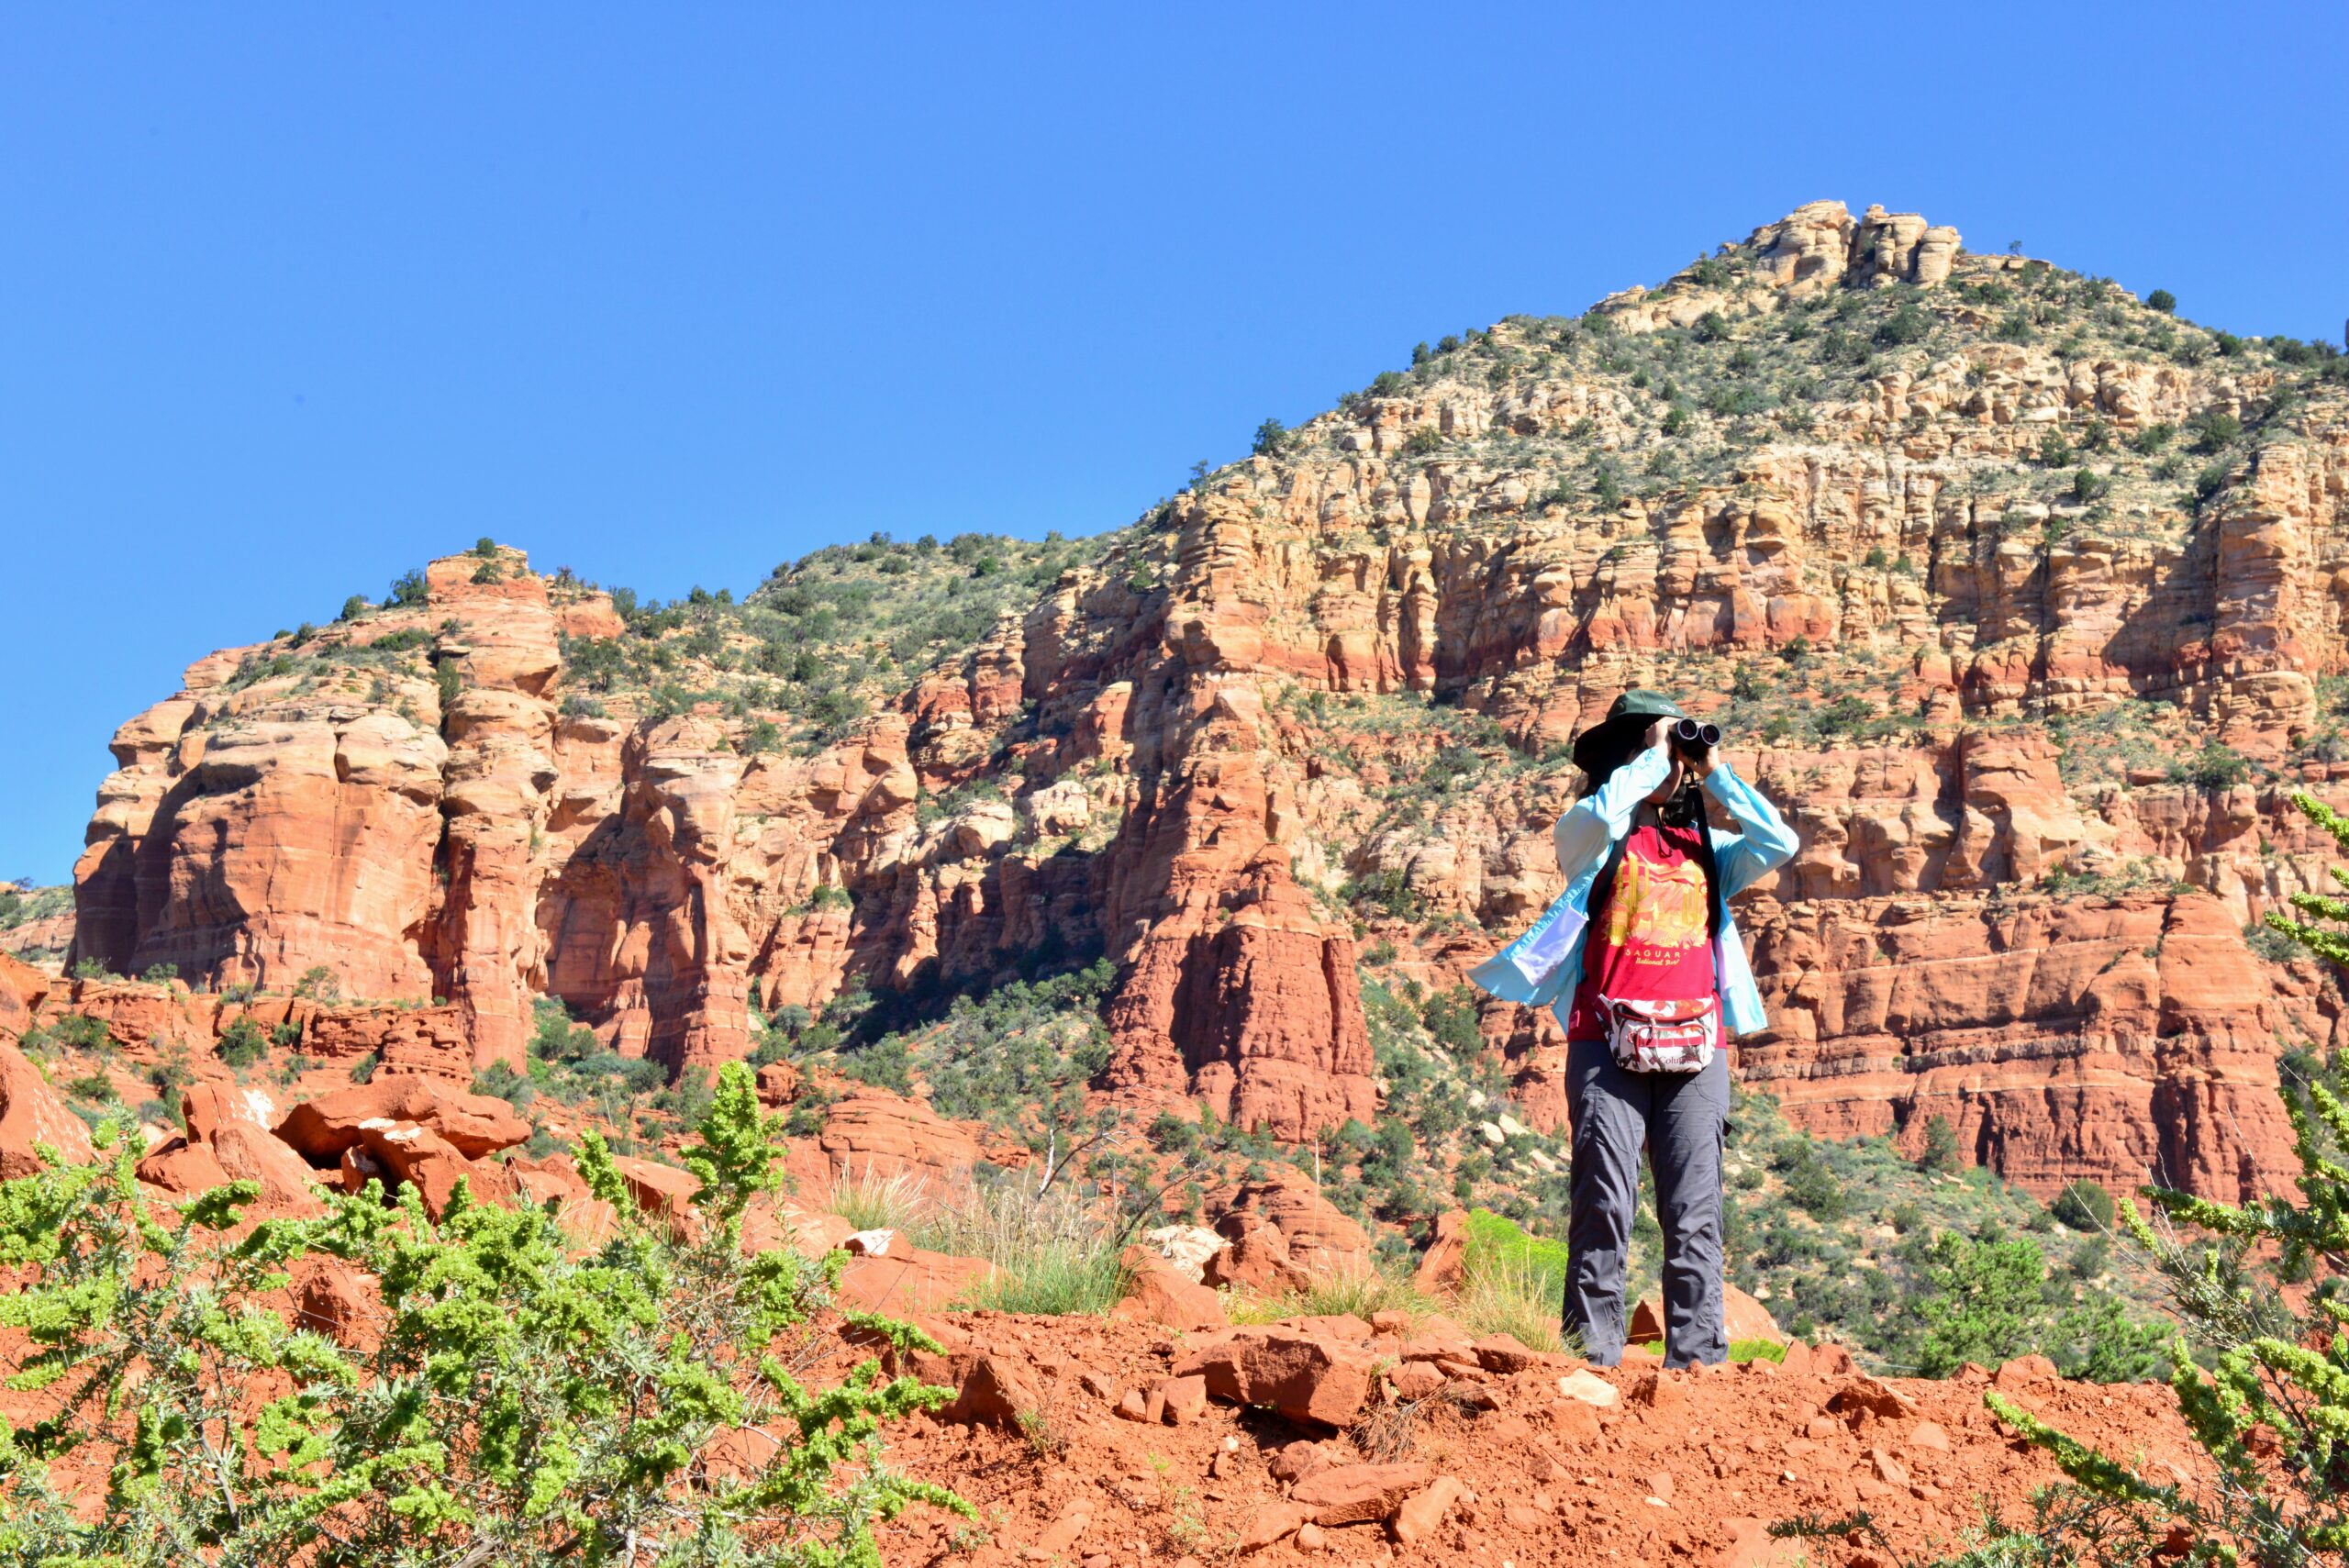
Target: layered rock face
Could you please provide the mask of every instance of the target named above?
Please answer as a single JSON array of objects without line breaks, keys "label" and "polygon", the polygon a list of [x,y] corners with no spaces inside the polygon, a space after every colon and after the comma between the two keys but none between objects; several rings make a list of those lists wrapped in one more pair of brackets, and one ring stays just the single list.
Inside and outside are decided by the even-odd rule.
[{"label": "layered rock face", "polygon": [[218,652],[189,668],[181,693],[121,727],[112,743],[119,769],[106,781],[79,864],[74,954],[124,973],[168,963],[189,980],[290,991],[299,986],[383,998],[444,995],[461,1011],[479,1058],[519,1061],[527,1034],[540,837],[555,771],[548,753],[554,708],[545,694],[559,669],[555,617],[541,582],[505,556],[435,562],[425,603],[307,639]]},{"label": "layered rock face", "polygon": [[[1774,1026],[1739,1047],[1738,1068],[1813,1129],[1917,1138],[1940,1115],[1980,1160],[2043,1193],[2078,1174],[2129,1186],[2153,1174],[2229,1198],[2275,1184],[2289,1142],[2273,1092],[2282,1050],[2332,1044],[2338,996],[2321,975],[2254,956],[2246,922],[2320,878],[2326,850],[2283,806],[2290,786],[2341,795],[2334,698],[2349,599],[2349,425],[2338,380],[2282,351],[2217,339],[2037,261],[1965,256],[1953,229],[1825,202],[1802,208],[1653,290],[1628,290],[1575,321],[1509,320],[1435,350],[1108,539],[963,655],[896,682],[863,722],[765,748],[754,622],[712,610],[688,636],[623,626],[606,597],[534,578],[513,552],[433,563],[424,603],[196,664],[180,694],[122,728],[80,870],[78,951],[126,973],[170,961],[187,977],[280,985],[327,964],[349,995],[446,997],[483,1060],[518,1056],[530,993],[557,995],[619,1051],[693,1066],[744,1054],[757,1008],[818,1007],[856,987],[913,1002],[1102,952],[1117,965],[1102,1092],[1148,1107],[1197,1105],[1296,1140],[1382,1111],[1360,968],[1445,988],[1556,894],[1548,832],[1576,783],[1562,748],[1627,684],[1673,688],[1736,731],[1734,762],[1786,806],[1805,847],[1742,911]],[[1554,1022],[1491,1005],[1482,1025],[1531,1125],[1564,1118]],[[701,701],[613,687],[574,702],[599,651],[667,638]]]}]

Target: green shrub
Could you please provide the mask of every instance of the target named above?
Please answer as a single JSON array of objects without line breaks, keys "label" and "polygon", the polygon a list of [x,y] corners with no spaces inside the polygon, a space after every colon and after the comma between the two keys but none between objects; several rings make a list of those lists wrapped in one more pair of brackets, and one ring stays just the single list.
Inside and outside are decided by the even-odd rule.
[{"label": "green shrub", "polygon": [[2111,1228],[2116,1211],[2113,1197],[2100,1184],[2084,1179],[2071,1182],[2064,1187],[2049,1209],[2054,1218],[2071,1229],[2084,1230],[2106,1230]]},{"label": "green shrub", "polygon": [[1782,1171],[1783,1189],[1787,1201],[1820,1220],[1838,1220],[1848,1211],[1849,1203],[1841,1180],[1813,1145],[1805,1140],[1799,1147],[1798,1155]]},{"label": "green shrub", "polygon": [[[1290,449],[1291,434],[1278,418],[1267,417],[1256,428],[1252,442],[1252,450],[1256,456],[1278,457]],[[1424,354],[1417,354],[1414,363],[1419,362]]]},{"label": "green shrub", "polygon": [[1479,1011],[1474,992],[1464,986],[1429,996],[1422,1009],[1422,1022],[1431,1039],[1458,1060],[1473,1058],[1483,1049],[1484,1042],[1479,1029]]},{"label": "green shrub", "polygon": [[2196,450],[2205,453],[2218,452],[2240,438],[2242,431],[2241,420],[2232,413],[2221,410],[2210,410],[2188,422],[2195,437],[2194,445]]},{"label": "green shrub", "polygon": [[1950,1376],[1968,1362],[1991,1366],[2027,1353],[2047,1353],[2066,1374],[2104,1382],[2133,1381],[2152,1374],[2159,1364],[2164,1329],[2130,1321],[2118,1302],[2105,1296],[2083,1305],[2064,1305],[2050,1288],[2046,1261],[2037,1242],[2028,1236],[1971,1240],[1945,1231],[1928,1249],[1927,1287],[1914,1307],[1925,1327],[1918,1369],[1928,1377]]},{"label": "green shrub", "polygon": [[2174,313],[2176,306],[2176,296],[2167,289],[2156,288],[2146,295],[2144,303],[2149,309],[2166,314]]},{"label": "green shrub", "polygon": [[48,1044],[53,1047],[104,1055],[112,1053],[116,1043],[108,1028],[102,1020],[85,1014],[66,1014],[58,1018],[43,1031]]},{"label": "green shrub", "polygon": [[1877,328],[1875,335],[1877,342],[1889,346],[1902,346],[1923,341],[1930,334],[1933,319],[1914,299],[1903,301]]},{"label": "green shrub", "polygon": [[2170,763],[2168,774],[2172,782],[2191,784],[2199,788],[2209,790],[2229,789],[2243,782],[2249,774],[2250,763],[2241,753],[2217,740],[2210,740],[2188,759]]},{"label": "green shrub", "polygon": [[1406,439],[1401,449],[1404,456],[1426,456],[1441,451],[1445,444],[1442,435],[1432,426],[1421,426],[1413,429]]},{"label": "green shrub", "polygon": [[1409,886],[1408,872],[1401,868],[1388,868],[1346,881],[1340,888],[1339,897],[1350,904],[1369,906],[1390,917],[1415,922],[1425,917],[1425,899]]},{"label": "green shrub", "polygon": [[395,578],[390,586],[387,601],[388,606],[404,608],[423,606],[429,600],[429,589],[425,573],[419,570],[412,570]]},{"label": "green shrub", "polygon": [[[828,1564],[878,1562],[871,1529],[914,1501],[970,1512],[946,1490],[896,1475],[877,1462],[883,1424],[948,1396],[864,1364],[837,1389],[808,1391],[785,1370],[829,1297],[829,1274],[786,1249],[745,1255],[740,1218],[752,1196],[775,1188],[780,1156],[744,1069],[733,1064],[686,1160],[702,1182],[702,1235],[687,1242],[641,1222],[599,1138],[581,1139],[581,1172],[620,1218],[615,1237],[583,1255],[550,1211],[456,1202],[435,1222],[410,1188],[388,1209],[379,1188],[330,1197],[324,1219],[266,1221],[245,1236],[232,1229],[257,1184],[237,1183],[169,1209],[156,1207],[133,1178],[137,1150],[106,1129],[100,1163],[0,1183],[0,1261],[39,1278],[0,1299],[0,1323],[29,1334],[36,1352],[17,1357],[51,1392],[52,1418],[6,1429],[0,1534],[11,1562],[106,1561],[132,1568],[194,1562],[495,1562],[537,1568],[597,1562]],[[375,1282],[384,1319],[374,1345],[356,1350],[287,1326],[271,1304],[295,1261],[327,1254]],[[102,1496],[50,1491],[48,1463],[83,1444],[113,1462]],[[745,1449],[731,1434],[759,1429],[776,1446]],[[917,1329],[874,1323],[897,1343],[925,1342]]]},{"label": "green shrub", "polygon": [[321,964],[306,969],[297,980],[293,994],[296,997],[308,998],[329,1004],[339,1001],[341,994],[339,977],[330,967]]},{"label": "green shrub", "polygon": [[[100,1104],[118,1103],[119,1095],[107,1074],[100,1072],[77,1076],[68,1080],[65,1085],[68,1094],[72,1097]],[[0,1314],[0,1325],[8,1322],[4,1313]]]},{"label": "green shrub", "polygon": [[261,1062],[267,1054],[270,1040],[250,1016],[239,1016],[219,1036],[217,1043],[218,1055],[223,1063],[232,1068],[249,1067]]},{"label": "green shrub", "polygon": [[475,1074],[471,1086],[473,1093],[506,1100],[518,1113],[526,1110],[535,1098],[535,1091],[528,1078],[503,1061],[493,1062]]},{"label": "green shrub", "polygon": [[[2036,1550],[2032,1561],[2123,1561],[2099,1551],[2105,1541],[2143,1562],[2142,1543],[2180,1539],[2193,1543],[2195,1561],[2283,1565],[2334,1561],[2349,1537],[2349,1472],[2341,1440],[2349,1424],[2349,1315],[2336,1276],[2306,1292],[2283,1288],[2315,1259],[2349,1255],[2349,1063],[2336,1059],[2284,1102],[2295,1133],[2301,1202],[2270,1195],[2241,1208],[2157,1186],[2139,1189],[2162,1221],[2158,1226],[2129,1206],[2118,1217],[2139,1255],[2161,1278],[2179,1330],[2169,1345],[2170,1380],[2188,1424],[2218,1476],[2212,1486],[2158,1479],[2139,1468],[2135,1453],[2110,1457],[1989,1391],[1985,1403],[2013,1429],[2051,1453],[2073,1483],[2040,1511],[2060,1513],[2057,1529],[2042,1520],[2011,1542]],[[2270,926],[2332,962],[2349,962],[2349,902],[2326,894],[2297,893],[2290,899],[2299,917],[2272,912]],[[2349,821],[2302,791],[2293,804],[2349,852]]]},{"label": "green shrub", "polygon": [[1936,1115],[1928,1120],[1917,1162],[1920,1169],[1932,1173],[1954,1173],[1962,1164],[1959,1141],[1954,1129],[1945,1116]]},{"label": "green shrub", "polygon": [[1464,1270],[1471,1278],[1482,1270],[1522,1270],[1539,1277],[1554,1308],[1562,1305],[1568,1263],[1568,1251],[1564,1242],[1531,1236],[1508,1218],[1482,1207],[1469,1210],[1464,1229]]}]

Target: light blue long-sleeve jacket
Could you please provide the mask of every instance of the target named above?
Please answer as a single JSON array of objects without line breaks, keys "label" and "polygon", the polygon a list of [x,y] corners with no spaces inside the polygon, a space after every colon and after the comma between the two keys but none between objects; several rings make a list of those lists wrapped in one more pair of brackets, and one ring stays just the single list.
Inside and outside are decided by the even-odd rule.
[{"label": "light blue long-sleeve jacket", "polygon": [[[1630,831],[1639,805],[1671,773],[1667,748],[1659,744],[1641,752],[1559,818],[1554,832],[1559,864],[1568,882],[1564,891],[1524,934],[1472,973],[1473,980],[1503,1000],[1553,1007],[1564,1028],[1582,973],[1589,898],[1613,846]],[[1703,786],[1740,826],[1739,834],[1711,829],[1722,906],[1713,953],[1724,1028],[1732,1035],[1764,1029],[1767,1022],[1743,946],[1726,905],[1728,899],[1788,860],[1798,846],[1798,838],[1767,799],[1739,777],[1725,761],[1717,762]]]}]

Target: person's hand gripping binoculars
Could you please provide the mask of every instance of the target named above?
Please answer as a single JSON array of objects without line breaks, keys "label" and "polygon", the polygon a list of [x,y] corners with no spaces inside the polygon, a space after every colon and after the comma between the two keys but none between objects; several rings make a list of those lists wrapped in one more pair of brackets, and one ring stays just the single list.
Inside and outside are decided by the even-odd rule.
[{"label": "person's hand gripping binoculars", "polygon": [[1723,737],[1719,726],[1687,717],[1657,719],[1651,727],[1647,738],[1649,746],[1668,745],[1672,752],[1695,777],[1701,779],[1710,772],[1714,760],[1714,751]]}]

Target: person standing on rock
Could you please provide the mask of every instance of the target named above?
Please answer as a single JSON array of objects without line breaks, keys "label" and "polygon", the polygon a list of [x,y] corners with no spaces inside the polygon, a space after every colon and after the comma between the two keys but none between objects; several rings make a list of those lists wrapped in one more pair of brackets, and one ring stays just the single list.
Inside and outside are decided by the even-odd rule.
[{"label": "person standing on rock", "polygon": [[[1618,1364],[1624,1346],[1624,1278],[1643,1144],[1654,1176],[1661,1232],[1667,1365],[1721,1362],[1728,1356],[1723,1305],[1722,1144],[1730,1095],[1724,1036],[1756,1031],[1767,1021],[1726,901],[1791,857],[1798,840],[1775,807],[1718,757],[1719,729],[1689,719],[1668,696],[1635,689],[1616,699],[1604,720],[1576,739],[1572,758],[1587,780],[1582,796],[1557,822],[1553,838],[1567,888],[1530,930],[1474,973],[1478,984],[1501,999],[1553,1008],[1568,1034],[1567,1094],[1572,1128],[1571,1196],[1564,1324],[1596,1365]],[[1723,807],[1739,831],[1712,828],[1705,797]]]}]

